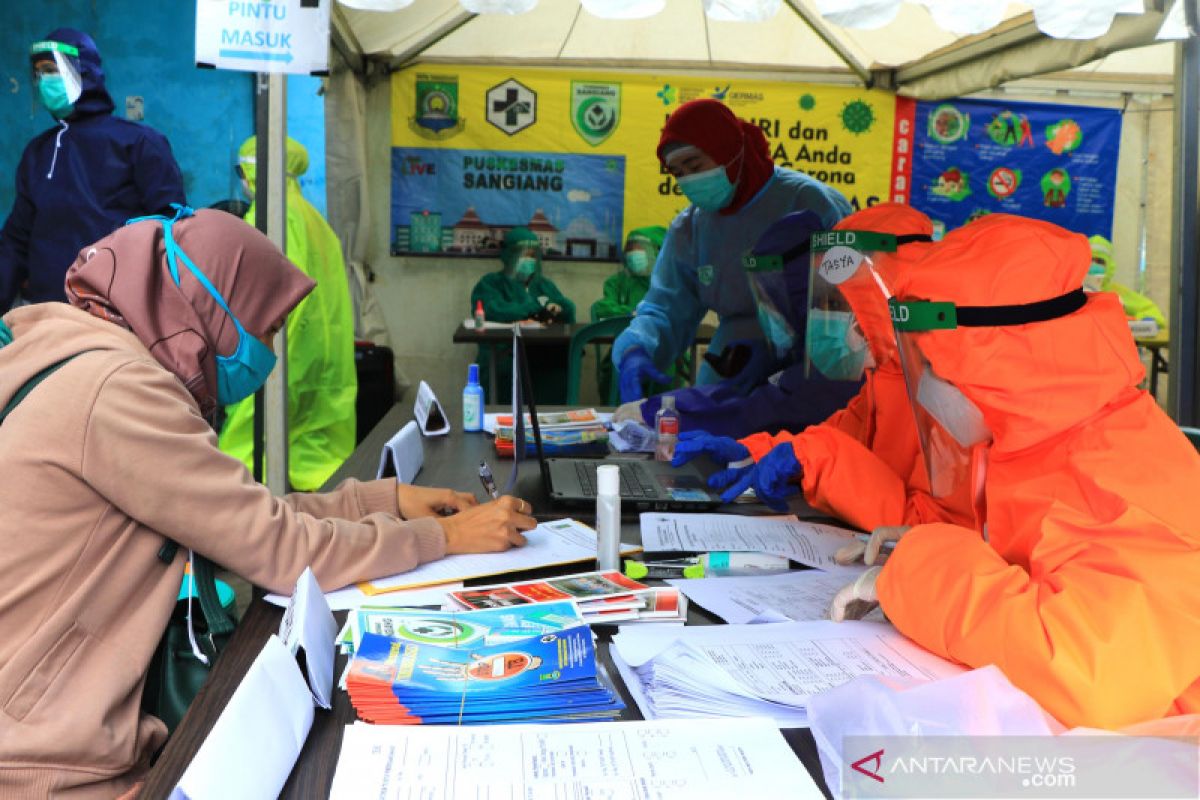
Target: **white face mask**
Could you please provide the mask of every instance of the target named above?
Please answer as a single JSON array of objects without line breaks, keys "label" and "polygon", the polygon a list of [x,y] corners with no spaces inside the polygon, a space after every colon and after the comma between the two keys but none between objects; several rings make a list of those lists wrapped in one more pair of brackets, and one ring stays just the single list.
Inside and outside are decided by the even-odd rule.
[{"label": "white face mask", "polygon": [[950,435],[964,449],[990,440],[991,433],[980,409],[956,387],[940,378],[927,368],[922,375],[918,386],[917,401]]}]

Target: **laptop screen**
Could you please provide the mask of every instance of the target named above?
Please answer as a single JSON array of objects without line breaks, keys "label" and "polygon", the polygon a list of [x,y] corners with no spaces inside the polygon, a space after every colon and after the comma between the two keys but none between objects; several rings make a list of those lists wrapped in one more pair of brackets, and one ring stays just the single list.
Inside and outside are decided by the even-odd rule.
[{"label": "laptop screen", "polygon": [[526,354],[519,324],[513,324],[512,408],[514,432],[513,454],[514,460],[513,468],[504,489],[504,494],[512,494],[518,477],[520,464],[526,453],[526,438],[524,420],[524,409],[528,405],[531,421],[534,445],[542,477],[543,486],[548,492],[550,487],[549,469],[544,457],[536,406]]}]

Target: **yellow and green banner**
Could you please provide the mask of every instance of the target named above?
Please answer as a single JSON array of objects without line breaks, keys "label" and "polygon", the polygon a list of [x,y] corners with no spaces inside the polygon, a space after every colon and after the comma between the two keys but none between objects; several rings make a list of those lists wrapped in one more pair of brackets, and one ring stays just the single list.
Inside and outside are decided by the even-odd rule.
[{"label": "yellow and green banner", "polygon": [[665,225],[688,204],[672,177],[661,170],[654,151],[665,119],[681,103],[704,96],[722,100],[741,118],[759,124],[768,138],[776,164],[805,172],[842,191],[857,209],[893,197],[895,97],[887,92],[848,87],[703,76],[420,64],[392,76],[392,250],[394,254],[427,253],[492,256],[507,229],[524,224],[538,235],[549,258],[616,260],[627,231],[647,225]]}]

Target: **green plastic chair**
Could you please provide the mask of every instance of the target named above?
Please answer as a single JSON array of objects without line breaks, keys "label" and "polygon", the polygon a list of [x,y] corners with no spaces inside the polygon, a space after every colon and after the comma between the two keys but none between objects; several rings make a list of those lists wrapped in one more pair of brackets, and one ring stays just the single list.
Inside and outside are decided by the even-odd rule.
[{"label": "green plastic chair", "polygon": [[[579,404],[579,398],[583,356],[587,345],[596,339],[605,337],[614,338],[624,331],[633,319],[632,314],[602,320],[585,325],[574,332],[568,344],[568,361],[566,405],[575,405]],[[605,405],[618,406],[618,381],[614,379],[610,391],[610,396],[604,399]]]}]

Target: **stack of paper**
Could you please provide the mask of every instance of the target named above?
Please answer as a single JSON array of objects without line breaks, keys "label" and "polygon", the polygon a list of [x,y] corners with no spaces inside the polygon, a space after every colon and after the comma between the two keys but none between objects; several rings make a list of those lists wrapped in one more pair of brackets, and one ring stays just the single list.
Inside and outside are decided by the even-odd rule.
[{"label": "stack of paper", "polygon": [[501,608],[552,600],[574,601],[585,623],[644,622],[683,622],[686,618],[686,598],[674,587],[651,587],[636,581],[617,571],[599,571],[524,582],[478,587],[452,592],[448,596],[451,601],[465,609]]},{"label": "stack of paper", "polygon": [[[608,452],[608,431],[601,415],[592,408],[558,412],[542,412],[538,414],[539,431],[543,452],[547,454],[585,454],[593,452],[602,455]],[[495,433],[495,449],[501,457],[513,457],[514,439],[513,415],[498,415]],[[526,454],[536,455],[536,446],[534,442],[530,415],[525,413]]]},{"label": "stack of paper", "polygon": [[369,633],[362,634],[346,680],[350,701],[362,719],[379,724],[463,724],[527,720],[573,721],[615,717],[624,706],[612,685],[596,664],[592,633],[584,626],[500,644],[458,649]]},{"label": "stack of paper", "polygon": [[698,626],[658,630],[624,629],[614,638],[611,656],[646,719],[751,716],[768,716],[784,727],[807,726],[807,705],[808,697],[862,675],[873,675],[906,685],[956,675],[965,669],[927,652],[887,625],[873,622],[834,622],[823,621],[733,626]]},{"label": "stack of paper", "polygon": [[549,725],[483,726],[465,730],[454,727],[386,728],[358,724],[346,727],[330,797],[334,800],[411,797],[426,800],[453,800],[460,798],[618,798],[668,800],[701,800],[733,798],[815,800],[824,797],[775,726],[766,719],[737,719],[715,726],[698,726],[690,723],[631,721],[565,726]]}]

